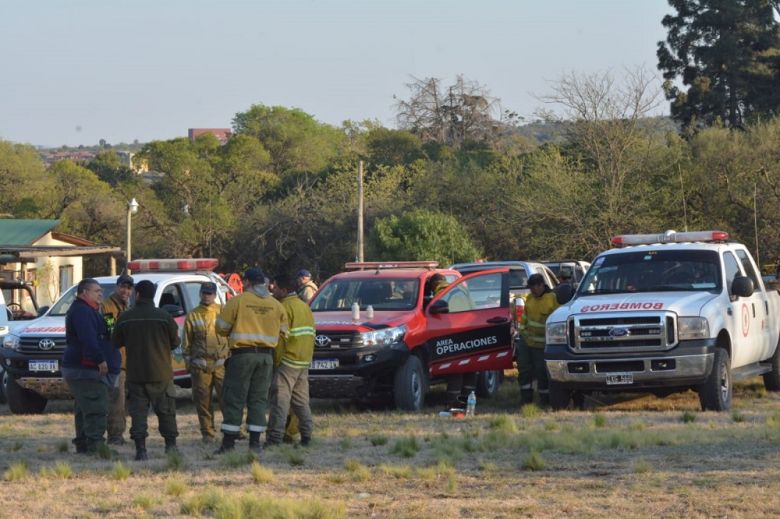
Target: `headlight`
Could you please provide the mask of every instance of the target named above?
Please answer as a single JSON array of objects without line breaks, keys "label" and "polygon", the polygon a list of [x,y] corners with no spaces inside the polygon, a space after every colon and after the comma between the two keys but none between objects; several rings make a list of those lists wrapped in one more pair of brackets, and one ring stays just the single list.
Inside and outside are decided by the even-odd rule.
[{"label": "headlight", "polygon": [[567,322],[553,322],[546,324],[546,343],[551,344],[567,344]]},{"label": "headlight", "polygon": [[3,347],[14,350],[18,350],[19,347],[20,337],[14,334],[7,334],[3,339]]},{"label": "headlight", "polygon": [[361,333],[362,342],[364,346],[388,346],[402,341],[406,332],[406,326],[399,326],[397,327],[389,328]]},{"label": "headlight", "polygon": [[708,322],[704,317],[678,317],[678,336],[679,340],[705,339],[710,337]]}]

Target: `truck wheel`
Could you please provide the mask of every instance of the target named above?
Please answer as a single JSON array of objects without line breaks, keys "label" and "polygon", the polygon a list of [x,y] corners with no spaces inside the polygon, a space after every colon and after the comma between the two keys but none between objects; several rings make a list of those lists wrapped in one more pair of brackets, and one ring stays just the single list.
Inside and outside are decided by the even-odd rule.
[{"label": "truck wheel", "polygon": [[7,396],[6,398],[7,391],[8,375],[5,369],[0,368],[0,403],[7,403]]},{"label": "truck wheel", "polygon": [[731,406],[732,394],[732,390],[730,368],[730,358],[728,352],[722,348],[716,348],[714,361],[712,370],[704,383],[699,387],[699,397],[702,410],[723,411],[729,410]]},{"label": "truck wheel", "polygon": [[36,393],[21,387],[17,383],[13,378],[9,376],[7,381],[6,394],[9,410],[14,414],[37,414],[43,412],[47,404],[47,400]]},{"label": "truck wheel", "polygon": [[778,340],[778,344],[774,353],[770,360],[771,367],[771,371],[763,375],[764,384],[767,391],[780,391],[780,340]]},{"label": "truck wheel", "polygon": [[502,382],[503,372],[499,370],[489,371],[481,372],[478,374],[476,390],[476,395],[481,398],[492,398],[498,391]]},{"label": "truck wheel", "polygon": [[572,398],[572,391],[556,382],[550,381],[549,384],[549,396],[550,406],[553,411],[555,411],[567,409]]},{"label": "truck wheel", "polygon": [[423,406],[426,389],[426,381],[422,363],[418,357],[414,355],[409,355],[405,362],[396,372],[394,378],[394,401],[397,408],[410,411],[419,411]]}]

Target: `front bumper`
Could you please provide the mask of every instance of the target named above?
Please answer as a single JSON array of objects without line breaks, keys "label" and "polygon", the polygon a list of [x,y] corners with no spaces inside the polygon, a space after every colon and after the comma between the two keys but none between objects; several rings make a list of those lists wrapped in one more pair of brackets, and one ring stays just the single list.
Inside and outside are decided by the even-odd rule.
[{"label": "front bumper", "polygon": [[408,348],[403,342],[390,347],[368,347],[343,349],[315,350],[313,365],[318,361],[338,361],[338,367],[327,369],[309,369],[309,384],[311,396],[317,398],[342,398],[365,397],[390,389],[396,369],[403,364],[410,354]]},{"label": "front bumper", "polygon": [[[643,352],[638,354],[594,355],[573,354],[566,345],[547,345],[545,349],[545,359],[550,379],[571,389],[610,391],[628,391],[638,389],[647,389],[689,387],[703,383],[709,375],[713,367],[715,339],[684,341],[671,350],[657,353]],[[631,383],[609,385],[607,381],[621,375],[630,374]]]},{"label": "front bumper", "polygon": [[31,355],[6,348],[0,346],[0,361],[10,377],[14,379],[19,386],[32,391],[47,399],[67,399],[72,397],[59,368],[55,371],[33,371],[29,370],[30,361],[57,361],[57,366],[61,368],[62,352],[54,352],[50,355]]}]

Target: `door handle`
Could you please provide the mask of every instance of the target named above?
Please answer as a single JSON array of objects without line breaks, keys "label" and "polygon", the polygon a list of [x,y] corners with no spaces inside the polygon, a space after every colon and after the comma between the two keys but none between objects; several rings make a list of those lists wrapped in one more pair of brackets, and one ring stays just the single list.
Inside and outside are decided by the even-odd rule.
[{"label": "door handle", "polygon": [[485,322],[493,324],[498,324],[505,323],[509,321],[509,319],[505,317],[494,317],[489,319]]},{"label": "door handle", "polygon": [[756,316],[755,307],[755,303],[751,303],[752,308],[753,318],[757,317]]}]

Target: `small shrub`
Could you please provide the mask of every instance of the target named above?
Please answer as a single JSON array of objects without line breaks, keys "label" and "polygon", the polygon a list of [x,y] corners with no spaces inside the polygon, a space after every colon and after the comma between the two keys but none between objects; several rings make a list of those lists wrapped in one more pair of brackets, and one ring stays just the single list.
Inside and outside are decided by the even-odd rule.
[{"label": "small shrub", "polygon": [[538,406],[532,403],[530,403],[522,406],[520,410],[521,414],[524,418],[532,418],[536,417],[540,414],[540,410]]},{"label": "small shrub", "polygon": [[99,459],[108,460],[112,459],[113,453],[110,447],[106,444],[102,442],[97,449],[96,454]]},{"label": "small shrub", "polygon": [[766,425],[770,427],[780,427],[780,413],[776,412],[767,417],[766,420]]},{"label": "small shrub", "polygon": [[303,454],[297,451],[290,450],[287,455],[287,459],[288,463],[292,466],[303,466],[305,462],[305,458]]},{"label": "small shrub", "polygon": [[62,461],[57,461],[54,466],[50,468],[46,467],[42,467],[40,470],[40,476],[51,479],[61,479],[65,480],[69,479],[72,475],[72,470],[71,466],[67,463]]},{"label": "small shrub", "polygon": [[17,452],[21,450],[23,446],[23,442],[19,440],[16,440],[10,449],[13,452]]},{"label": "small shrub", "polygon": [[644,474],[649,472],[653,469],[650,463],[643,459],[639,459],[634,463],[633,468],[633,472],[637,474]]},{"label": "small shrub", "polygon": [[602,428],[606,425],[607,421],[605,415],[601,413],[596,413],[593,417],[594,426],[598,428]]},{"label": "small shrub", "polygon": [[741,413],[737,411],[732,412],[732,418],[733,422],[738,423],[744,422],[745,420],[745,416]]},{"label": "small shrub", "polygon": [[20,481],[26,479],[29,475],[29,471],[27,463],[24,461],[18,461],[9,466],[9,468],[4,472],[3,479],[9,482],[16,481]]},{"label": "small shrub", "polygon": [[632,422],[629,427],[630,430],[635,431],[641,431],[645,429],[645,425],[643,421],[638,420],[633,422]]},{"label": "small shrub", "polygon": [[339,442],[339,448],[343,451],[349,450],[352,446],[352,442],[350,438],[348,437],[344,437],[346,438],[342,438]]},{"label": "small shrub", "polygon": [[379,471],[384,474],[393,477],[397,479],[409,479],[412,475],[413,471],[411,467],[406,465],[395,465],[381,464],[378,468]]},{"label": "small shrub", "polygon": [[237,468],[246,465],[248,465],[257,460],[256,455],[251,451],[232,450],[223,454],[222,463],[226,468]]},{"label": "small shrub", "polygon": [[149,510],[157,504],[158,504],[158,500],[154,497],[142,494],[137,496],[133,500],[133,504],[145,510]]},{"label": "small shrub", "polygon": [[124,465],[120,460],[114,464],[112,468],[111,475],[112,479],[119,481],[125,480],[132,474],[132,470],[128,467]]},{"label": "small shrub", "polygon": [[372,446],[380,446],[384,445],[388,443],[388,439],[386,436],[382,435],[372,435],[369,440]]},{"label": "small shrub", "polygon": [[498,472],[498,465],[493,462],[481,460],[478,466],[478,470],[485,472]]},{"label": "small shrub", "polygon": [[539,453],[535,451],[531,451],[528,456],[525,457],[522,465],[525,470],[535,471],[539,471],[545,469],[545,462]]},{"label": "small shrub", "polygon": [[61,453],[67,453],[69,450],[69,443],[65,440],[61,440],[57,445],[57,451]]},{"label": "small shrub", "polygon": [[553,431],[558,429],[558,425],[556,422],[552,421],[548,421],[544,423],[544,429],[547,431]]},{"label": "small shrub", "polygon": [[417,476],[424,480],[432,481],[437,479],[440,477],[446,477],[449,479],[451,475],[455,475],[455,469],[451,464],[444,462],[440,462],[435,465],[424,468],[419,468],[416,470]]},{"label": "small shrub", "polygon": [[167,480],[166,485],[166,494],[173,497],[180,496],[187,490],[187,486],[183,479],[179,477],[172,477]]},{"label": "small shrub", "polygon": [[489,423],[489,427],[494,430],[496,430],[511,434],[517,433],[518,429],[517,424],[513,417],[509,415],[503,414],[491,419]]},{"label": "small shrub", "polygon": [[255,483],[268,483],[272,482],[274,478],[274,474],[272,470],[268,468],[264,467],[259,463],[255,461],[251,466],[251,471],[252,477]]},{"label": "small shrub", "polygon": [[186,461],[182,453],[177,450],[169,452],[166,456],[166,468],[168,471],[177,472],[182,471],[186,466]]},{"label": "small shrub", "polygon": [[347,459],[345,462],[345,468],[350,474],[353,481],[368,481],[371,477],[371,473],[369,469],[364,465],[358,461],[354,459]]},{"label": "small shrub", "polygon": [[391,452],[405,458],[411,458],[415,456],[420,449],[418,442],[414,436],[407,437],[396,440]]},{"label": "small shrub", "polygon": [[691,411],[686,410],[682,413],[682,417],[681,418],[683,423],[692,423],[696,421],[697,417],[696,413]]}]

